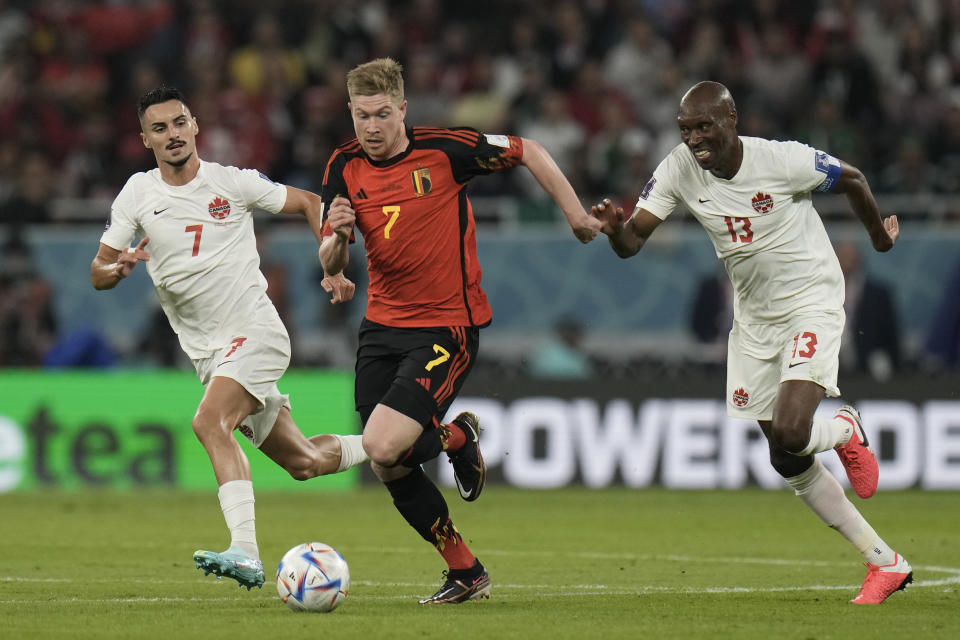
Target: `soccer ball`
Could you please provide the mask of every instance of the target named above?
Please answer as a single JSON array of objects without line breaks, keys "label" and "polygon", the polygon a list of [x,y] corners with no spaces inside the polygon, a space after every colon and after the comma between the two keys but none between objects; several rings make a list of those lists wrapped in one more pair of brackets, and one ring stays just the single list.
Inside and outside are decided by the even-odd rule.
[{"label": "soccer ball", "polygon": [[293,611],[329,612],[335,609],[347,596],[349,588],[349,570],[346,561],[336,550],[324,543],[311,542],[301,544],[289,550],[282,558],[278,566],[276,585],[281,600]]}]

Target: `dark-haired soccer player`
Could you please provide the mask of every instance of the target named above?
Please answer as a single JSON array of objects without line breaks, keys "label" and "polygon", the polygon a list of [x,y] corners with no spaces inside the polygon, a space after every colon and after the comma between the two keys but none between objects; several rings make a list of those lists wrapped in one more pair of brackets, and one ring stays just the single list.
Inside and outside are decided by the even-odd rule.
[{"label": "dark-haired soccer player", "polygon": [[367,310],[360,328],[354,400],[364,426],[363,443],[375,472],[390,492],[397,510],[424,539],[434,545],[448,565],[444,586],[420,604],[457,603],[489,597],[490,578],[452,523],[442,494],[419,466],[445,450],[450,459],[462,498],[475,501],[483,487],[486,470],[478,444],[478,417],[465,411],[448,424],[439,423],[475,362],[480,329],[491,321],[492,312],[480,283],[473,212],[464,188],[471,178],[524,164],[559,206],[578,239],[589,243],[599,232],[600,223],[589,216],[552,158],[538,142],[508,135],[486,135],[471,128],[406,127],[402,68],[394,59],[382,58],[357,66],[346,75],[356,139],[337,148],[328,162],[321,191],[327,225],[319,256],[327,273],[339,273],[348,262],[348,243],[355,224],[363,236],[369,275]]},{"label": "dark-haired soccer player", "polygon": [[842,271],[822,222],[812,204],[812,191],[843,193],[878,251],[890,251],[900,235],[897,216],[883,218],[864,175],[854,166],[804,144],[737,135],[738,114],[730,91],[720,83],[707,81],[696,84],[681,99],[677,119],[681,141],[659,165],[640,194],[633,214],[628,218],[608,200],[592,208],[617,255],[625,258],[636,254],[659,225],[678,205],[686,205],[708,233],[734,287],[734,323],[728,339],[727,406],[730,417],[757,420],[768,441],[771,464],[809,509],[848,540],[865,560],[869,570],[854,604],[879,604],[912,581],[912,566],[877,534],[814,454],[835,449],[857,496],[871,498],[878,486],[878,464],[865,433],[859,412],[852,406],[842,405],[832,417],[814,416],[824,395],[840,396],[837,384],[840,343],[844,325]]},{"label": "dark-haired soccer player", "polygon": [[[248,460],[232,433],[236,428],[258,448],[298,480],[335,473],[367,459],[358,436],[317,435],[307,439],[291,418],[288,396],[279,392],[277,383],[290,362],[289,336],[266,292],[266,280],[260,271],[252,220],[253,209],[304,215],[320,239],[323,207],[317,194],[275,183],[256,170],[234,168],[200,160],[195,145],[199,127],[178,90],[162,86],[141,96],[138,107],[143,145],[154,153],[158,168],[131,176],[113,203],[110,218],[91,266],[91,281],[96,290],[112,289],[143,260],[159,299],[185,353],[191,358],[205,391],[192,422],[193,430],[209,455],[219,487],[220,504],[231,535],[231,546],[222,553],[200,550],[193,555],[198,569],[236,579],[243,587],[261,586],[265,580],[255,533],[254,497]],[[339,275],[325,278],[323,285],[337,303],[353,297],[353,283]],[[142,237],[137,246],[130,246],[136,236]]]}]

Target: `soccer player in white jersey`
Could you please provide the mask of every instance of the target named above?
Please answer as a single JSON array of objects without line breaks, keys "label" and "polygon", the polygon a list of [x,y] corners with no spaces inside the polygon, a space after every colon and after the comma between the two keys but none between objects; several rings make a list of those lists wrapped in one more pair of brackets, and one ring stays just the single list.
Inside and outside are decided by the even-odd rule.
[{"label": "soccer player in white jersey", "polygon": [[[290,363],[289,336],[266,292],[266,281],[259,268],[252,218],[253,209],[304,215],[319,239],[322,225],[321,200],[317,194],[273,182],[259,172],[202,161],[196,153],[198,125],[177,89],[162,86],[141,96],[138,107],[143,145],[154,153],[158,168],[132,175],[113,203],[110,218],[91,266],[91,282],[97,290],[114,288],[140,261],[144,261],[162,306],[186,354],[191,358],[205,391],[192,422],[193,430],[209,455],[219,487],[220,504],[231,535],[231,546],[222,553],[200,550],[193,555],[197,567],[208,573],[235,578],[243,587],[263,586],[264,576],[256,539],[253,488],[248,460],[232,433],[237,428],[258,448],[298,480],[339,472],[366,460],[360,436],[318,435],[306,439],[291,417],[288,396],[281,394],[276,384]],[[338,303],[352,298],[355,285],[341,275],[324,279],[323,286]]]},{"label": "soccer player in white jersey", "polygon": [[684,204],[707,231],[735,289],[734,324],[728,340],[727,403],[729,416],[757,420],[769,443],[771,464],[802,500],[824,522],[842,534],[863,555],[869,570],[854,604],[879,604],[912,581],[911,565],[881,539],[845,495],[841,485],[813,454],[835,448],[857,495],[868,499],[876,490],[879,470],[857,410],[846,404],[831,418],[814,417],[823,395],[837,397],[838,354],[844,322],[842,272],[823,225],[812,204],[811,191],[843,193],[867,231],[876,251],[890,250],[900,234],[896,216],[882,218],[867,182],[858,168],[803,144],[737,136],[738,111],[728,89],[717,82],[702,82],[689,89],[680,102],[678,121],[682,141],[658,166],[642,191],[630,218],[606,199],[591,210],[602,221],[614,251],[623,258],[636,254],[659,224],[677,207]]}]

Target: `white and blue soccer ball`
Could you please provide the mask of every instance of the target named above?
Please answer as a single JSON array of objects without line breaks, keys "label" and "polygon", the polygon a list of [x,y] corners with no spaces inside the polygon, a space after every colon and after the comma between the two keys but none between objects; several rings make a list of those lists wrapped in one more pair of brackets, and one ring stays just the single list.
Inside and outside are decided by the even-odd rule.
[{"label": "white and blue soccer ball", "polygon": [[325,543],[310,542],[298,545],[287,552],[279,563],[276,582],[278,593],[281,599],[292,611],[329,612],[335,609],[347,596],[350,582],[348,566],[342,555]]}]

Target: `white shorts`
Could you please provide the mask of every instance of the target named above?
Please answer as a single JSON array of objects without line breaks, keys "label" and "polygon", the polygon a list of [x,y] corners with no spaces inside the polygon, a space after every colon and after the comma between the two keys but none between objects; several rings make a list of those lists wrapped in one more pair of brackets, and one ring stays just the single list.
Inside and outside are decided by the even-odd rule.
[{"label": "white shorts", "polygon": [[835,312],[823,312],[815,316],[796,317],[785,323],[770,325],[745,325],[735,322],[728,341],[727,380],[726,396],[727,412],[730,417],[771,421],[780,383],[786,380],[809,380],[823,387],[827,396],[836,397],[841,394],[837,386],[840,344],[845,318],[843,311]]},{"label": "white shorts", "polygon": [[193,360],[197,375],[205,388],[215,376],[231,378],[243,386],[259,403],[258,409],[247,418],[237,428],[255,447],[259,447],[270,433],[282,407],[291,408],[288,395],[279,392],[277,382],[289,366],[291,354],[289,337],[283,325],[279,322],[255,325],[243,334],[236,337],[225,347],[211,353],[209,357]]}]

